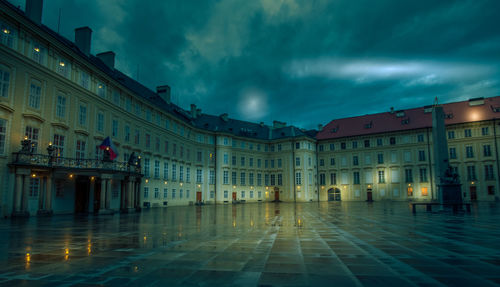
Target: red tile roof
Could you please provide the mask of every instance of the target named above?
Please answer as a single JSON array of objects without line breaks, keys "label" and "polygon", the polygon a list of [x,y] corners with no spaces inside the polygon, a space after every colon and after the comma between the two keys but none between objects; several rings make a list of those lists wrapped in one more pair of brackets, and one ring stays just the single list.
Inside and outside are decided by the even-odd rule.
[{"label": "red tile roof", "polygon": [[[347,137],[400,131],[432,127],[432,112],[427,112],[431,106],[423,107],[405,110],[367,115],[333,120],[324,127],[316,136],[317,140],[333,139]],[[500,97],[484,98],[484,104],[474,106],[470,104],[478,101],[466,101],[444,104],[442,105],[447,118],[444,120],[446,125],[496,119],[500,118]],[[498,108],[498,112],[495,112],[495,108]]]}]

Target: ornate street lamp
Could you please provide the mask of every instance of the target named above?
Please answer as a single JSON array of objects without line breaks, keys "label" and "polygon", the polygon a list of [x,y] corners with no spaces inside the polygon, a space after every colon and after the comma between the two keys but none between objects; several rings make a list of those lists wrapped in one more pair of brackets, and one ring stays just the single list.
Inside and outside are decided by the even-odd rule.
[{"label": "ornate street lamp", "polygon": [[21,142],[21,149],[20,153],[29,154],[33,153],[32,152],[32,142],[26,135],[23,140]]}]

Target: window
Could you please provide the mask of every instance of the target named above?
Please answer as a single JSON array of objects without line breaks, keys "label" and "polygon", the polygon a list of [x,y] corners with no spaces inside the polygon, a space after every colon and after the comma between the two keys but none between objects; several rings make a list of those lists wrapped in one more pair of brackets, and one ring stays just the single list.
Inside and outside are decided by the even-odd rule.
[{"label": "window", "polygon": [[270,183],[272,186],[276,185],[276,179],[275,174],[271,174],[270,177]]},{"label": "window", "polygon": [[151,144],[151,135],[148,133],[146,133],[145,136],[145,144],[146,148],[150,148]]},{"label": "window", "polygon": [[366,148],[370,147],[370,140],[364,140],[364,147]]},{"label": "window", "polygon": [[378,183],[385,183],[385,173],[382,169],[381,171],[378,171]]},{"label": "window", "polygon": [[235,166],[236,166],[236,156],[232,156],[232,165]]},{"label": "window", "polygon": [[321,173],[319,176],[320,185],[325,185],[326,183],[325,177],[326,178],[324,173]]},{"label": "window", "polygon": [[300,166],[300,159],[301,158],[297,157],[296,156],[295,163],[296,166]]},{"label": "window", "polygon": [[346,144],[347,143],[343,142],[341,144],[341,150],[345,150],[346,148]]},{"label": "window", "polygon": [[237,174],[236,172],[232,172],[232,185],[236,185],[237,184],[236,180],[237,182]]},{"label": "window", "polygon": [[190,167],[186,167],[186,181],[189,182],[190,182]]},{"label": "window", "polygon": [[426,160],[425,151],[423,150],[419,150],[418,153],[419,161],[424,161]]},{"label": "window", "polygon": [[144,198],[147,199],[149,195],[149,187],[144,187]]},{"label": "window", "polygon": [[495,194],[494,187],[495,186],[489,186],[487,187],[488,193],[488,195],[493,195]]},{"label": "window", "polygon": [[278,186],[282,186],[283,184],[282,174],[278,174],[277,177],[277,182]]},{"label": "window", "polygon": [[[9,89],[10,77],[10,73],[7,69],[0,65],[0,97],[6,98],[8,97]],[[2,33],[0,30],[0,34]]]},{"label": "window", "polygon": [[76,159],[84,159],[86,157],[85,154],[86,146],[86,142],[82,140],[77,140],[76,143]]},{"label": "window", "polygon": [[36,109],[40,109],[41,91],[41,83],[37,81],[33,80],[32,79],[30,86],[30,90],[29,99],[28,103],[29,107]]},{"label": "window", "polygon": [[357,141],[353,141],[352,143],[352,147],[353,149],[357,149],[358,146],[358,142]]},{"label": "window", "polygon": [[97,93],[100,97],[105,98],[106,96],[106,85],[103,83],[97,83]]},{"label": "window", "polygon": [[334,151],[335,149],[335,144],[332,143],[328,146],[330,147],[330,151]]},{"label": "window", "polygon": [[245,198],[245,191],[241,191],[241,198]]},{"label": "window", "polygon": [[298,141],[296,144],[295,142],[295,147],[296,149],[300,149],[300,144]]},{"label": "window", "polygon": [[472,158],[474,157],[473,148],[472,146],[466,146],[466,157],[468,158]]},{"label": "window", "polygon": [[267,174],[265,174],[265,178],[264,179],[265,183],[264,183],[267,187],[269,184],[269,175]]},{"label": "window", "polygon": [[465,129],[464,132],[464,136],[467,137],[471,137],[471,129]]},{"label": "window", "polygon": [[355,166],[359,165],[359,161],[358,156],[353,156],[353,165]]},{"label": "window", "polygon": [[390,137],[390,145],[395,145],[396,143],[396,138],[394,137]]},{"label": "window", "polygon": [[425,168],[421,168],[419,169],[420,175],[420,182],[426,182],[428,181],[427,176],[427,169]]},{"label": "window", "polygon": [[172,189],[172,199],[175,199],[176,197],[176,189]]},{"label": "window", "polygon": [[224,171],[223,172],[223,184],[229,184],[229,181],[228,176],[229,172],[226,170]]},{"label": "window", "polygon": [[254,173],[249,173],[249,185],[254,185]]},{"label": "window", "polygon": [[224,164],[228,164],[228,154],[226,153],[224,153],[223,158],[223,162]]},{"label": "window", "polygon": [[378,164],[382,164],[384,163],[384,159],[383,154],[381,154],[381,153],[377,155],[377,160]]},{"label": "window", "polygon": [[245,166],[245,157],[241,157],[240,160],[241,166]]},{"label": "window", "polygon": [[154,165],[154,178],[159,178],[160,172],[160,162],[159,160],[155,160]]},{"label": "window", "polygon": [[254,198],[254,192],[252,189],[250,192],[250,198]]},{"label": "window", "polygon": [[181,188],[179,191],[179,198],[182,199],[183,197],[183,191]]},{"label": "window", "polygon": [[10,26],[4,23],[0,23],[0,43],[10,48],[16,48],[17,44],[16,39],[17,41],[17,31]]},{"label": "window", "polygon": [[224,190],[224,198],[227,199],[228,197],[228,191],[226,190]]},{"label": "window", "polygon": [[40,179],[38,178],[32,178],[34,177],[30,178],[29,195],[31,197],[38,197],[40,188]]},{"label": "window", "polygon": [[257,159],[257,167],[260,168],[261,168],[261,159]]},{"label": "window", "polygon": [[240,177],[240,183],[241,185],[245,185],[245,178],[246,176],[244,172],[241,172]]},{"label": "window", "polygon": [[137,145],[141,144],[140,143],[140,132],[137,128],[135,131],[134,138],[134,143]]},{"label": "window", "polygon": [[114,119],[112,121],[112,135],[113,137],[117,137],[118,135],[118,120]]},{"label": "window", "polygon": [[319,145],[319,150],[320,152],[324,151],[324,145]]},{"label": "window", "polygon": [[165,188],[163,190],[163,198],[166,199],[168,198],[168,190],[169,189]]},{"label": "window", "polygon": [[154,188],[154,198],[157,199],[159,198],[159,189],[158,188]]},{"label": "window", "polygon": [[450,159],[455,159],[457,158],[456,149],[455,147],[450,147],[449,150]]},{"label": "window", "polygon": [[181,164],[179,167],[179,181],[183,182],[182,181],[184,180],[184,168]]},{"label": "window", "polygon": [[337,183],[336,177],[336,173],[330,173],[330,184],[332,185],[336,185]]},{"label": "window", "polygon": [[258,173],[257,176],[257,186],[262,186],[262,174]]},{"label": "window", "polygon": [[66,78],[70,78],[71,75],[70,74],[71,69],[70,62],[67,60],[60,57],[59,57],[56,68],[57,73],[58,73],[64,77]]},{"label": "window", "polygon": [[381,138],[377,138],[376,142],[377,140],[377,146],[382,146],[383,144],[383,139]]},{"label": "window", "polygon": [[484,166],[485,174],[485,180],[494,180],[495,176],[494,178],[493,167],[493,165],[486,165]]},{"label": "window", "polygon": [[5,152],[6,134],[6,128],[7,124],[6,120],[2,119],[0,119],[0,155],[3,155]]},{"label": "window", "polygon": [[80,104],[79,109],[79,122],[80,126],[86,126],[87,124],[87,105],[85,104]]},{"label": "window", "polygon": [[58,157],[64,157],[64,150],[65,136],[57,134],[54,134],[53,142],[53,146],[55,149],[55,155]]},{"label": "window", "polygon": [[475,166],[467,166],[467,179],[470,181],[476,180],[477,179],[476,176]]},{"label": "window", "polygon": [[172,164],[172,181],[176,181],[177,179],[177,169],[176,164]]},{"label": "window", "polygon": [[320,159],[320,166],[324,166],[324,159]]},{"label": "window", "polygon": [[166,180],[168,180],[168,162],[164,162],[163,169],[163,178]]},{"label": "window", "polygon": [[489,135],[489,127],[482,127],[482,135],[484,136]]},{"label": "window", "polygon": [[417,137],[417,141],[420,142],[424,142],[424,135],[422,134],[418,134]]},{"label": "window", "polygon": [[428,188],[426,187],[422,187],[421,190],[421,195],[424,196],[428,196]]},{"label": "window", "polygon": [[296,186],[297,185],[301,185],[301,174],[300,172],[296,172],[295,177]]},{"label": "window", "polygon": [[209,184],[213,184],[211,185],[215,184],[215,172],[214,170],[210,170],[209,173]]},{"label": "window", "polygon": [[412,169],[405,169],[405,182],[407,183],[411,183],[413,182],[413,178]]},{"label": "window", "polygon": [[45,65],[46,61],[46,55],[47,51],[45,47],[44,47],[39,43],[35,41],[32,42],[32,47],[31,56],[32,60],[33,60],[39,64],[44,65]]},{"label": "window", "polygon": [[277,145],[277,150],[280,151],[282,150],[282,145],[280,144]]},{"label": "window", "polygon": [[490,145],[483,145],[483,154],[486,158],[487,157],[491,156],[491,149]]},{"label": "window", "polygon": [[360,176],[359,172],[353,172],[353,184],[360,184]]},{"label": "window", "polygon": [[198,183],[202,183],[202,171],[201,169],[197,169],[196,176],[196,182]]},{"label": "window", "polygon": [[89,74],[83,71],[80,71],[80,85],[86,89],[89,89],[90,85],[90,78]]},{"label": "window", "polygon": [[282,159],[277,159],[277,164],[278,168],[282,168]]},{"label": "window", "polygon": [[448,131],[448,139],[454,139],[455,137],[455,131]]},{"label": "window", "polygon": [[144,176],[149,178],[150,176],[150,160],[149,158],[145,158],[144,163]]},{"label": "window", "polygon": [[104,132],[104,113],[102,112],[98,112],[97,115],[97,124],[96,128],[98,132]]}]

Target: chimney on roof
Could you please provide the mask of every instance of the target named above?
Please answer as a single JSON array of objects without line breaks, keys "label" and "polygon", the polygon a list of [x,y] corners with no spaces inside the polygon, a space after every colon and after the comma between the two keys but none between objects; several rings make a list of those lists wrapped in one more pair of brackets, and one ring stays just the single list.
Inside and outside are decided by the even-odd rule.
[{"label": "chimney on roof", "polygon": [[390,107],[390,113],[393,114],[394,112],[394,107]]},{"label": "chimney on roof", "polygon": [[224,113],[220,115],[221,119],[225,122],[228,122],[228,114],[226,113]]},{"label": "chimney on roof", "polygon": [[77,28],[75,30],[75,44],[81,52],[83,52],[86,56],[90,56],[91,42],[91,38],[92,30],[87,26],[83,27]]},{"label": "chimney on roof", "polygon": [[115,59],[115,53],[111,51],[106,52],[100,53],[96,55],[97,57],[98,58],[111,69],[113,70],[114,69]]},{"label": "chimney on roof", "polygon": [[274,120],[276,121],[273,121],[273,128],[278,129],[276,128],[281,128],[286,127],[286,122],[282,122],[278,121]]},{"label": "chimney on roof", "polygon": [[171,90],[169,86],[168,85],[165,85],[161,86],[157,86],[156,90],[158,95],[168,104],[172,103],[171,102]]},{"label": "chimney on roof", "polygon": [[201,114],[202,112],[202,110],[198,108],[197,110],[196,108],[196,114],[198,118]]},{"label": "chimney on roof", "polygon": [[197,117],[196,106],[195,104],[191,104],[190,106],[191,110],[191,114],[192,118],[196,118]]},{"label": "chimney on roof", "polygon": [[323,127],[323,125],[322,124],[318,124],[318,131],[322,131]]},{"label": "chimney on roof", "polygon": [[42,13],[43,5],[43,0],[26,0],[26,5],[25,10],[26,16],[34,22],[39,25],[41,24]]}]

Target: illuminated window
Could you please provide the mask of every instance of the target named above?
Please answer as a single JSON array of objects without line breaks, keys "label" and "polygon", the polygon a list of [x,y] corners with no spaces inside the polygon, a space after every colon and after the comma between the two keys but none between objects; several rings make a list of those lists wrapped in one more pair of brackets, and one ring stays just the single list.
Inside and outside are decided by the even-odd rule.
[{"label": "illuminated window", "polygon": [[46,55],[47,51],[46,48],[39,43],[35,41],[33,41],[32,44],[31,56],[32,60],[33,60],[39,64],[44,65],[46,64]]},{"label": "illuminated window", "polygon": [[428,188],[426,187],[422,187],[421,190],[421,195],[424,196],[428,196]]},{"label": "illuminated window", "polygon": [[97,93],[100,97],[105,98],[106,96],[106,85],[104,83],[100,82],[101,83],[97,83]]},{"label": "illuminated window", "polygon": [[66,78],[70,78],[71,66],[70,62],[69,61],[65,59],[60,57],[58,60],[56,68],[57,73],[58,73],[64,77]]},{"label": "illuminated window", "polygon": [[10,48],[11,48],[15,49],[17,45],[17,30],[14,29],[9,25],[0,22],[0,43]]},{"label": "illuminated window", "polygon": [[412,187],[408,187],[407,189],[407,193],[408,197],[414,196],[413,195],[413,188]]},{"label": "illuminated window", "polygon": [[58,157],[64,157],[64,151],[65,137],[64,135],[54,134],[53,142],[53,146],[55,149],[55,155]]}]

